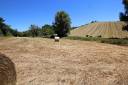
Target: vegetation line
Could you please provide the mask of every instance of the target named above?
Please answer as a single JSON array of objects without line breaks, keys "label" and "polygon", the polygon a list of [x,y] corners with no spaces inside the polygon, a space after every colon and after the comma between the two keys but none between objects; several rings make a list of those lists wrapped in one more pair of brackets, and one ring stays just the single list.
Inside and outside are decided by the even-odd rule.
[{"label": "vegetation line", "polygon": [[121,39],[117,38],[107,38],[93,37],[84,37],[72,36],[68,36],[70,37],[65,37],[65,39],[76,40],[89,41],[94,41],[102,43],[112,44],[119,45],[123,45],[128,46],[128,39],[126,38]]}]

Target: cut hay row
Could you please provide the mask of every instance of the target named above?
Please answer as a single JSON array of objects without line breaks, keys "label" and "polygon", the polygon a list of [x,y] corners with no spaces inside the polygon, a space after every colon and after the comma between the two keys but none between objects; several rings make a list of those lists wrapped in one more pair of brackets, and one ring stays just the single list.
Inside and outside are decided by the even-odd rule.
[{"label": "cut hay row", "polygon": [[[83,32],[85,36],[88,35],[89,35],[91,31],[90,31],[89,27],[90,28],[94,28],[95,25],[93,23],[92,25],[89,25],[85,26],[89,29],[86,30],[85,28],[84,31],[86,31],[86,35],[85,34],[84,32]],[[92,30],[93,30],[94,29],[92,29]]]},{"label": "cut hay row", "polygon": [[13,63],[9,58],[2,54],[0,54],[0,85],[16,85],[16,74],[15,67]]},{"label": "cut hay row", "polygon": [[116,36],[118,36],[120,39],[120,35],[118,29],[116,25],[116,23],[113,24],[115,28],[115,32]]},{"label": "cut hay row", "polygon": [[[124,27],[120,24],[118,26],[116,25],[118,30],[119,30],[119,33],[120,37],[123,36],[123,32],[120,30],[123,30],[119,28],[121,28]],[[114,23],[117,24],[119,23]]]},{"label": "cut hay row", "polygon": [[[121,38],[121,36],[120,29],[118,28],[116,23],[114,23],[117,33],[118,37]],[[119,31],[118,32],[118,30],[119,30]]]},{"label": "cut hay row", "polygon": [[123,28],[124,25],[125,27],[126,23],[127,22],[95,22],[97,23],[92,23],[86,26],[82,26],[76,29],[72,30],[70,36],[78,36],[85,37],[87,35],[95,37],[100,36],[103,38],[128,38],[128,31],[124,31]]},{"label": "cut hay row", "polygon": [[89,27],[93,30],[89,31],[89,35],[91,35],[96,28],[95,23],[94,23],[93,27]]},{"label": "cut hay row", "polygon": [[[84,30],[81,30],[81,31],[85,31],[89,33],[91,31],[88,29],[89,26],[91,27],[90,25],[87,25],[87,29],[84,28],[84,26],[82,27]],[[84,32],[83,33],[84,34]],[[93,25],[92,25],[93,26]],[[79,30],[80,30],[80,29]],[[88,34],[87,35],[88,35]]]},{"label": "cut hay row", "polygon": [[90,35],[94,36],[95,32],[99,29],[97,29],[98,25],[96,23],[95,26],[91,32]]},{"label": "cut hay row", "polygon": [[[102,35],[103,29],[100,29],[99,31],[99,35]],[[102,25],[101,25],[99,26],[98,27],[98,28],[102,28]],[[97,35],[96,33],[95,37]]]},{"label": "cut hay row", "polygon": [[115,28],[113,24],[110,24],[110,28],[113,28],[111,30],[112,34],[112,38],[115,37],[116,37],[115,31],[116,33]]},{"label": "cut hay row", "polygon": [[102,27],[102,25],[99,25],[98,28],[100,29],[100,33],[98,33],[94,36],[97,36],[97,34],[100,35],[104,35],[102,34],[104,30],[105,29],[101,29]]},{"label": "cut hay row", "polygon": [[106,31],[105,30],[104,36],[107,37],[108,35],[107,34],[109,30],[107,23],[105,23],[105,27]]},{"label": "cut hay row", "polygon": [[93,36],[96,36],[97,33],[99,33],[98,26],[97,24],[96,29],[93,34]]},{"label": "cut hay row", "polygon": [[110,23],[109,22],[107,26],[108,32],[108,34],[107,32],[105,37],[109,38],[112,34],[111,32],[111,28],[109,27]]},{"label": "cut hay row", "polygon": [[120,31],[118,31],[116,26],[114,22],[113,25],[112,23],[114,30],[113,32],[116,38],[117,35],[119,38],[119,36],[118,32]]}]

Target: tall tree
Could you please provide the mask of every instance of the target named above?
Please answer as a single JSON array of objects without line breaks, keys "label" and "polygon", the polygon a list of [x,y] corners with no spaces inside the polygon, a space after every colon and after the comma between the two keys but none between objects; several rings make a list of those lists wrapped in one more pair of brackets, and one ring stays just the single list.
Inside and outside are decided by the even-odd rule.
[{"label": "tall tree", "polygon": [[123,0],[122,2],[124,6],[124,12],[125,13],[121,12],[119,17],[120,19],[120,21],[128,21],[128,0]]},{"label": "tall tree", "polygon": [[125,15],[128,16],[128,0],[123,0],[123,2],[125,10]]},{"label": "tall tree", "polygon": [[63,37],[67,36],[70,31],[71,25],[71,20],[68,14],[64,11],[60,11],[56,13],[55,18],[55,22],[53,24],[54,30],[56,34],[58,34],[59,37]]},{"label": "tall tree", "polygon": [[10,25],[8,25],[5,23],[4,22],[5,20],[4,19],[0,17],[0,36],[18,36],[18,31],[14,29],[12,29]]},{"label": "tall tree", "polygon": [[38,29],[39,31],[39,27],[35,25],[31,25],[30,28],[30,32],[32,36],[33,37],[37,37],[39,33]]},{"label": "tall tree", "polygon": [[6,24],[4,22],[5,20],[4,19],[0,17],[0,29],[5,37],[7,34]]}]

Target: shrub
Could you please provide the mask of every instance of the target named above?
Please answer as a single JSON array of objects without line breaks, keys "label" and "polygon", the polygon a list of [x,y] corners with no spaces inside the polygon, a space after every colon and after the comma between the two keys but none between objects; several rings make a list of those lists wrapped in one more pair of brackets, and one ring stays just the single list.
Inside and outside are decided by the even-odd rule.
[{"label": "shrub", "polygon": [[103,36],[99,35],[100,36],[96,36],[100,38]]},{"label": "shrub", "polygon": [[89,37],[89,35],[86,35],[86,37]]},{"label": "shrub", "polygon": [[54,34],[54,31],[52,26],[51,25],[47,25],[47,24],[43,26],[42,29],[42,33],[41,33],[43,37],[48,38],[52,38]]}]

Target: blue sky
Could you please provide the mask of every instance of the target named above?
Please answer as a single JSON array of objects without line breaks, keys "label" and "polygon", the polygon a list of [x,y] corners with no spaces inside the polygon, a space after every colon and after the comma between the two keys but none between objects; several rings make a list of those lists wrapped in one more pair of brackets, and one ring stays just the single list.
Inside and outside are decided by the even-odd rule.
[{"label": "blue sky", "polygon": [[33,24],[40,26],[44,25],[45,24],[52,24],[53,20],[54,22],[54,17],[57,11],[63,10],[67,12],[70,16],[72,22],[72,26],[77,26],[85,24],[90,22],[94,20],[101,21],[118,21],[119,19],[119,12],[123,11],[123,9],[122,0],[0,0],[0,17],[3,17],[6,21],[6,23],[12,26],[12,27],[21,31],[27,30],[30,25]]}]

